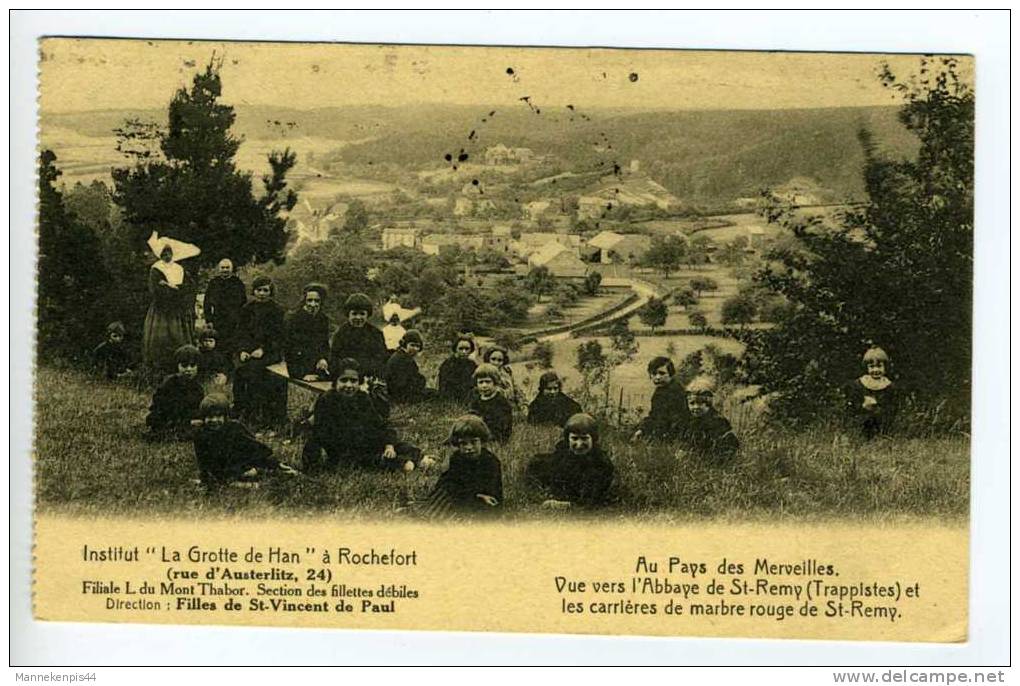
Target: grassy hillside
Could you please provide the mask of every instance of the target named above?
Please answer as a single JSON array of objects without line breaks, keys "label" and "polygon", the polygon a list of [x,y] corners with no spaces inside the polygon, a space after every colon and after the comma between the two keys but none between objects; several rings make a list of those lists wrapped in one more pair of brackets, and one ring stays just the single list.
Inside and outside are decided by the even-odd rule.
[{"label": "grassy hillside", "polygon": [[[735,464],[721,468],[674,457],[674,450],[631,446],[611,431],[604,441],[615,462],[622,499],[619,504],[601,511],[598,516],[667,519],[727,518],[812,519],[831,517],[967,516],[969,487],[969,444],[965,437],[878,440],[872,444],[844,443],[825,430],[797,435],[760,430],[742,435],[743,446]],[[148,444],[141,439],[149,395],[139,389],[89,378],[80,372],[43,367],[37,373],[36,495],[39,508],[85,514],[141,514],[190,515],[234,513],[245,515],[296,516],[324,512],[385,518],[400,517],[393,510],[407,498],[427,493],[436,475],[357,473],[347,477],[276,477],[255,490],[229,488],[215,496],[207,496],[194,482],[197,472],[190,443]],[[507,517],[541,518],[569,516],[540,510],[540,497],[524,486],[522,472],[532,453],[551,445],[556,431],[517,425],[510,444],[495,448],[503,463]],[[394,419],[404,437],[437,456],[454,410],[447,406],[396,410]],[[281,458],[299,467],[300,440],[277,438],[271,442]],[[292,392],[290,401],[294,410],[311,399]]]}]

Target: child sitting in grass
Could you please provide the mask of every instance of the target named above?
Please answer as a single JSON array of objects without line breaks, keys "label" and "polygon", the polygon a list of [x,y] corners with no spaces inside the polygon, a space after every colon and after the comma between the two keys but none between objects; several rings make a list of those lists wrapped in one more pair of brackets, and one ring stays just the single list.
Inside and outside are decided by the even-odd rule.
[{"label": "child sitting in grass", "polygon": [[862,433],[866,439],[871,439],[887,430],[896,410],[896,388],[887,375],[890,360],[886,352],[880,347],[872,346],[864,354],[862,359],[866,373],[844,386],[844,395],[847,411],[851,421]]},{"label": "child sitting in grass", "polygon": [[218,349],[218,335],[212,325],[207,325],[199,331],[198,338],[199,343],[198,347],[200,355],[198,377],[201,383],[211,382],[218,386],[226,385],[232,370],[232,365],[227,355],[222,351]]},{"label": "child sitting in grass", "polygon": [[555,371],[547,371],[540,376],[538,386],[538,392],[528,409],[528,423],[538,425],[553,425],[557,427],[562,427],[568,419],[574,415],[582,412],[581,406],[562,391],[562,381]]},{"label": "child sitting in grass", "polygon": [[194,345],[183,345],[176,349],[174,356],[177,366],[177,373],[167,377],[154,393],[146,423],[150,431],[150,439],[169,439],[182,436],[190,430],[193,420],[197,420],[199,407],[204,395],[202,387],[197,379],[200,353]]},{"label": "child sitting in grass", "polygon": [[686,388],[687,404],[691,415],[681,440],[686,449],[696,456],[718,463],[727,462],[733,458],[739,447],[739,442],[728,420],[717,412],[713,405],[715,384],[712,378],[702,375],[692,380]]},{"label": "child sitting in grass", "polygon": [[454,449],[450,456],[448,469],[440,476],[428,499],[420,505],[420,513],[429,518],[436,518],[456,513],[473,514],[496,514],[500,512],[503,500],[502,469],[500,461],[486,446],[491,436],[489,429],[479,417],[472,415],[465,415],[454,421],[447,443]]},{"label": "child sitting in grass", "polygon": [[557,442],[552,453],[536,455],[526,468],[526,478],[549,497],[542,503],[543,507],[553,509],[565,509],[574,506],[597,506],[605,504],[609,500],[614,474],[614,467],[610,458],[599,447],[597,422],[590,414],[578,413],[570,417],[564,424],[562,436]]},{"label": "child sitting in grass", "polygon": [[499,376],[497,380],[498,389],[510,402],[512,406],[517,406],[521,401],[518,389],[515,382],[512,369],[510,365],[510,358],[508,350],[504,347],[499,345],[493,345],[486,350],[483,357],[483,361],[495,367],[499,372]]},{"label": "child sitting in grass", "polygon": [[125,328],[120,321],[110,322],[106,329],[106,339],[93,350],[93,360],[96,368],[102,372],[108,380],[113,380],[129,374],[133,366],[132,357],[124,341],[125,337]]},{"label": "child sitting in grass", "polygon": [[422,456],[421,450],[410,444],[398,442],[396,432],[390,424],[388,402],[378,386],[373,386],[371,391],[362,390],[363,372],[361,364],[352,358],[337,360],[333,388],[318,398],[314,406],[310,420],[312,426],[311,435],[304,446],[302,461],[305,471],[315,471],[340,467],[377,469],[400,468],[408,472],[414,470],[416,466],[429,467],[434,460]]},{"label": "child sitting in grass", "polygon": [[391,354],[385,368],[385,379],[390,400],[395,403],[415,403],[434,397],[436,391],[427,387],[425,378],[421,373],[415,358],[424,348],[424,339],[417,330],[412,329],[406,332],[400,342],[399,349]]},{"label": "child sitting in grass", "polygon": [[510,401],[500,391],[500,371],[491,364],[483,363],[477,367],[473,375],[475,389],[469,409],[472,413],[481,417],[496,441],[504,443],[509,440],[513,426],[513,407]]},{"label": "child sitting in grass", "polygon": [[202,424],[194,433],[194,450],[202,484],[208,489],[214,489],[233,482],[240,481],[247,484],[256,483],[262,472],[278,472],[291,475],[298,473],[294,468],[273,458],[273,450],[257,440],[240,422],[229,419],[230,405],[226,395],[216,394],[205,397],[201,402],[199,409]]},{"label": "child sitting in grass", "polygon": [[477,367],[476,362],[471,358],[476,348],[473,337],[460,334],[454,342],[452,348],[453,354],[441,364],[438,374],[438,384],[439,394],[443,399],[458,403],[466,403],[470,402],[474,385],[473,375]]},{"label": "child sitting in grass", "polygon": [[685,393],[676,377],[676,369],[671,359],[659,356],[652,359],[646,367],[651,381],[655,388],[652,396],[648,415],[641,421],[638,428],[632,436],[632,441],[644,440],[672,441],[681,437],[690,419]]}]

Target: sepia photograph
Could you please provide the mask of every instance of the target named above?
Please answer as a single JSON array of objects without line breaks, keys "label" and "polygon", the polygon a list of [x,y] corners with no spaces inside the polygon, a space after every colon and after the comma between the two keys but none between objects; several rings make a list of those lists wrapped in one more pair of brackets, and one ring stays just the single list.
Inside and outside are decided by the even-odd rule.
[{"label": "sepia photograph", "polygon": [[974,216],[974,60],[963,54],[872,54],[228,42],[44,37],[39,48],[38,217],[35,485],[36,511],[76,517],[209,518],[317,517],[394,522],[678,522],[927,521],[966,525],[969,510]]}]

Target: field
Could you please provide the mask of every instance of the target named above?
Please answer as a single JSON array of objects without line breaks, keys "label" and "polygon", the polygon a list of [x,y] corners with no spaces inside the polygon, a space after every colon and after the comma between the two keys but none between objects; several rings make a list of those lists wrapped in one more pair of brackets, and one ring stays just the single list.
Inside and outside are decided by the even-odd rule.
[{"label": "field", "polygon": [[[925,517],[956,519],[967,516],[969,487],[969,442],[965,436],[885,439],[868,444],[836,439],[834,432],[820,430],[799,434],[756,428],[740,435],[743,445],[735,465],[716,467],[676,457],[673,448],[632,447],[611,430],[603,441],[616,462],[620,501],[597,515],[612,519],[671,521],[704,519],[793,519]],[[88,515],[239,516],[303,517],[314,513],[383,519],[406,516],[394,511],[406,498],[422,496],[432,484],[436,475],[356,473],[347,477],[273,477],[256,489],[229,489],[210,497],[195,482],[197,472],[190,443],[150,444],[141,439],[150,393],[127,384],[108,384],[75,370],[44,367],[37,372],[36,496],[39,509]],[[531,454],[552,445],[554,430],[536,430],[520,423],[508,445],[495,448],[504,465],[506,509],[508,518],[545,518],[556,516],[539,508],[540,497],[526,489],[521,474]],[[402,437],[418,444],[427,452],[442,457],[441,442],[455,408],[432,406],[394,412]],[[282,459],[300,467],[300,439],[276,437],[269,441]],[[312,399],[292,392],[292,411]]]}]

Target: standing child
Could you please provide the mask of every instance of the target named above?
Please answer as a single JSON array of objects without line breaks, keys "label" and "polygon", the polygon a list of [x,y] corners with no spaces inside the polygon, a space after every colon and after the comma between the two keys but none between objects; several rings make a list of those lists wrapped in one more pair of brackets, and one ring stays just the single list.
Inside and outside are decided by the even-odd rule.
[{"label": "standing child", "polygon": [[239,422],[227,418],[230,410],[229,400],[223,395],[218,394],[205,397],[198,408],[202,423],[194,434],[194,449],[201,480],[206,488],[213,489],[250,476],[254,469],[256,478],[259,471],[280,472],[287,474],[298,474],[292,467],[273,458],[273,450],[260,442]]},{"label": "standing child", "polygon": [[109,324],[106,329],[106,340],[93,350],[93,360],[97,369],[102,371],[107,379],[112,380],[123,376],[131,371],[132,365],[132,358],[124,341],[125,335],[125,328],[121,322],[116,321]]},{"label": "standing child", "polygon": [[597,423],[591,415],[579,413],[572,416],[564,423],[562,436],[556,444],[552,453],[536,455],[526,469],[526,477],[549,496],[543,503],[543,507],[554,509],[566,509],[575,505],[586,506],[602,505],[608,502],[614,475],[614,466],[609,456],[602,451],[599,445]]},{"label": "standing child", "polygon": [[197,379],[199,359],[199,351],[194,345],[183,345],[176,349],[174,356],[177,367],[177,373],[167,377],[154,393],[146,423],[150,431],[150,437],[157,440],[178,438],[190,431],[193,421],[197,420],[199,407],[203,397],[203,390]]},{"label": "standing child", "polygon": [[650,379],[655,388],[652,396],[648,415],[641,421],[638,428],[632,436],[632,441],[644,439],[663,441],[680,439],[690,419],[685,392],[676,378],[676,369],[671,359],[659,355],[650,361],[647,368]]},{"label": "standing child", "polygon": [[444,399],[458,403],[466,403],[470,401],[474,385],[474,379],[473,375],[477,367],[476,362],[471,358],[476,348],[473,337],[460,334],[454,342],[452,349],[453,354],[441,364],[438,374],[438,387],[440,396]]},{"label": "standing child", "polygon": [[537,395],[529,406],[528,413],[528,423],[539,425],[553,425],[559,427],[563,427],[566,421],[574,415],[582,412],[581,406],[562,391],[562,381],[556,372],[551,370],[542,374],[539,379]]},{"label": "standing child", "polygon": [[422,513],[427,517],[439,517],[453,513],[476,514],[498,514],[501,510],[503,499],[502,470],[500,461],[485,445],[490,439],[490,431],[481,419],[473,415],[466,415],[455,420],[446,443],[454,449],[450,456],[448,469],[441,475],[427,501],[423,504]]},{"label": "standing child", "polygon": [[890,359],[886,352],[880,347],[872,346],[864,354],[862,359],[866,373],[844,386],[844,395],[847,411],[851,421],[863,434],[865,438],[869,440],[887,431],[896,411],[896,388],[887,375]]},{"label": "standing child", "polygon": [[407,332],[401,323],[400,315],[394,312],[389,318],[387,323],[382,329],[382,331],[387,350],[393,352],[399,348],[400,342]]},{"label": "standing child", "polygon": [[687,403],[691,415],[682,438],[685,447],[697,456],[715,463],[723,463],[732,460],[739,447],[739,442],[732,429],[730,422],[716,411],[713,404],[715,384],[711,377],[701,375],[691,381],[686,388]]},{"label": "standing child", "polygon": [[241,311],[236,332],[237,360],[234,385],[235,406],[240,415],[248,421],[250,425],[258,427],[278,427],[284,424],[287,414],[287,380],[269,371],[268,367],[281,361],[284,335],[284,311],[273,299],[275,290],[273,282],[268,277],[260,276],[254,279],[252,285],[254,299],[246,304]]},{"label": "standing child", "polygon": [[329,380],[329,338],[331,325],[329,319],[322,311],[327,292],[325,285],[310,282],[304,287],[301,306],[287,315],[285,326],[285,334],[284,355],[290,377],[310,381]]},{"label": "standing child", "polygon": [[198,332],[199,350],[200,354],[198,378],[201,383],[211,382],[217,386],[224,386],[228,382],[232,367],[228,355],[218,348],[219,333],[210,324],[208,324]]},{"label": "standing child", "polygon": [[509,440],[513,425],[513,408],[510,402],[499,390],[500,371],[491,364],[483,363],[477,367],[473,375],[475,388],[469,410],[483,419],[495,441],[504,443]]},{"label": "standing child", "polygon": [[350,358],[337,360],[333,388],[318,398],[313,408],[311,436],[304,446],[302,462],[306,471],[352,467],[373,469],[400,468],[411,472],[419,463],[426,468],[432,459],[424,457],[418,447],[398,441],[396,432],[388,421],[389,409],[386,398],[376,392],[362,390],[363,373],[359,362]]},{"label": "standing child", "polygon": [[385,341],[382,332],[367,320],[372,310],[372,304],[369,298],[361,293],[354,293],[346,299],[344,309],[347,319],[338,329],[334,335],[330,344],[331,350],[330,368],[334,374],[338,373],[336,367],[340,360],[347,358],[355,360],[359,363],[365,377],[382,378],[386,361],[388,357]]}]

